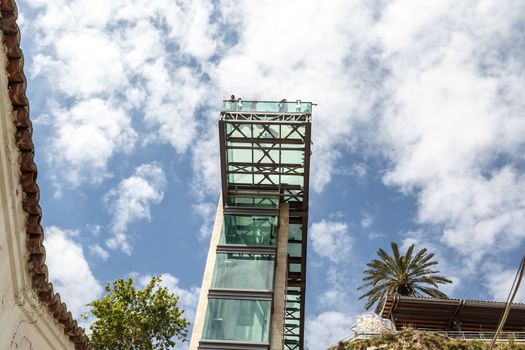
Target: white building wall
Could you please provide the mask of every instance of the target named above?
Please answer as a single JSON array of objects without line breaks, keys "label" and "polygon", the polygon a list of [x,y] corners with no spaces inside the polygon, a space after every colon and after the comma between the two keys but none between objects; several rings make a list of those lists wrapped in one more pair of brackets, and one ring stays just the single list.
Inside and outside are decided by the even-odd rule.
[{"label": "white building wall", "polygon": [[214,226],[210,240],[210,244],[201,287],[195,319],[193,326],[191,338],[189,346],[189,350],[197,350],[202,336],[208,300],[208,292],[211,286],[216,259],[216,252],[219,241],[223,223],[223,210],[222,197],[220,197],[218,202]]},{"label": "white building wall", "polygon": [[[64,327],[51,315],[46,306],[40,303],[32,288],[28,266],[28,252],[26,246],[26,215],[22,207],[22,191],[19,180],[20,178],[18,160],[19,154],[15,142],[15,127],[13,122],[12,107],[8,92],[8,80],[6,70],[7,59],[4,46],[1,44],[0,53],[0,349],[46,350],[51,349],[74,349],[74,345],[64,333]],[[0,42],[3,40],[0,32]]]}]

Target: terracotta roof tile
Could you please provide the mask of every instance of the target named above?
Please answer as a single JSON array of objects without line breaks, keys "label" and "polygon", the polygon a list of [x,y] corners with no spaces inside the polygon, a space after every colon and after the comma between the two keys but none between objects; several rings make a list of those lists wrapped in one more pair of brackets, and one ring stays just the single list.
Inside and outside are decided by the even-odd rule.
[{"label": "terracotta roof tile", "polygon": [[75,345],[76,350],[86,350],[91,349],[83,330],[67,309],[66,304],[61,301],[60,295],[53,290],[53,286],[48,279],[48,270],[45,264],[45,249],[43,245],[43,230],[40,224],[42,212],[39,203],[39,189],[36,182],[37,170],[34,160],[34,146],[32,140],[32,126],[29,116],[29,103],[25,93],[26,89],[26,80],[23,70],[24,59],[20,46],[20,32],[16,23],[17,15],[17,8],[14,0],[0,0],[0,10],[2,15],[0,23],[0,29],[3,33],[3,43],[6,49],[8,61],[6,69],[8,77],[8,84],[9,96],[13,107],[14,123],[16,127],[16,145],[20,153],[20,182],[24,193],[23,198],[23,208],[27,215],[26,227],[27,243],[27,248],[29,255],[28,266],[31,276],[32,286],[41,302],[46,305],[54,318],[64,326],[64,332]]}]

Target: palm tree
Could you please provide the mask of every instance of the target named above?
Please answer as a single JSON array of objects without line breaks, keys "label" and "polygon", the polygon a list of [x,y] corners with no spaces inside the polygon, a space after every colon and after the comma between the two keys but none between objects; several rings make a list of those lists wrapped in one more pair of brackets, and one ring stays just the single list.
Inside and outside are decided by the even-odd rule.
[{"label": "palm tree", "polygon": [[413,244],[409,247],[404,256],[400,255],[399,249],[397,244],[392,241],[391,245],[393,256],[391,256],[381,248],[376,252],[380,259],[371,260],[367,265],[369,268],[364,271],[365,276],[363,279],[364,284],[357,289],[359,290],[370,288],[366,293],[359,297],[359,299],[368,298],[365,308],[367,310],[376,303],[375,312],[379,314],[387,296],[387,295],[420,296],[426,295],[435,298],[448,299],[447,295],[438,290],[438,284],[445,284],[452,283],[452,281],[443,276],[439,275],[439,271],[430,268],[439,263],[431,258],[435,256],[425,248],[413,255],[415,245]]}]

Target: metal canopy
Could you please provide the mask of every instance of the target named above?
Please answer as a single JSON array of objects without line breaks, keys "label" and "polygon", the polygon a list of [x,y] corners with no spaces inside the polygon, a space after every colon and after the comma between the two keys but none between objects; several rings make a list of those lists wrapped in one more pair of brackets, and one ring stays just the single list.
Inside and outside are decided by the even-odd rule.
[{"label": "metal canopy", "polygon": [[289,203],[290,211],[288,246],[287,294],[286,299],[284,337],[284,349],[293,350],[304,350],[304,318],[308,214],[308,197],[311,136],[311,112],[312,106],[311,102],[239,101],[224,101],[219,122],[220,149],[223,202],[225,212],[274,212],[281,203]]},{"label": "metal canopy", "polygon": [[[391,319],[398,329],[409,327],[420,329],[451,331],[461,331],[494,332],[497,328],[505,307],[505,302],[495,302],[453,299],[441,299],[399,296],[388,296],[382,311],[382,317]],[[513,304],[503,331],[516,332],[523,332],[525,328],[525,304]]]}]

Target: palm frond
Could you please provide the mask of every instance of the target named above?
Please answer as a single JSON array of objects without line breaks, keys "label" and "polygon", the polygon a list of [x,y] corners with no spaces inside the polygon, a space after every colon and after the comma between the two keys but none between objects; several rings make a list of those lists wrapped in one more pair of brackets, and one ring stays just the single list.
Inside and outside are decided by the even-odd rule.
[{"label": "palm frond", "polygon": [[377,256],[380,258],[373,259],[365,265],[368,267],[364,271],[363,284],[356,289],[366,291],[358,299],[368,299],[364,307],[368,310],[375,304],[375,308],[376,312],[380,312],[387,295],[391,294],[395,295],[401,292],[405,295],[420,296],[426,295],[437,298],[447,298],[446,294],[438,290],[439,285],[452,283],[452,281],[444,276],[440,275],[440,271],[432,268],[439,263],[433,259],[435,254],[429,252],[425,247],[415,253],[415,244],[409,246],[404,255],[401,255],[397,243],[391,242],[392,255],[388,254],[384,249],[377,249]]},{"label": "palm frond", "polygon": [[436,288],[429,288],[421,286],[418,286],[417,289],[431,297],[441,299],[448,299],[448,296],[444,293],[440,291]]}]

